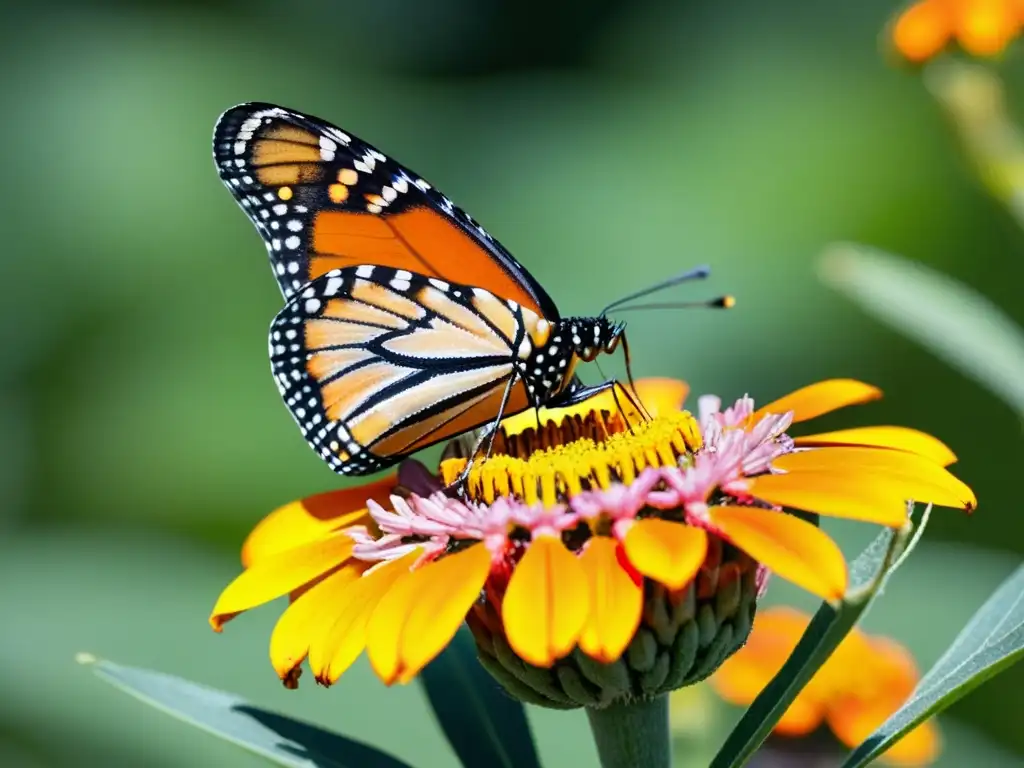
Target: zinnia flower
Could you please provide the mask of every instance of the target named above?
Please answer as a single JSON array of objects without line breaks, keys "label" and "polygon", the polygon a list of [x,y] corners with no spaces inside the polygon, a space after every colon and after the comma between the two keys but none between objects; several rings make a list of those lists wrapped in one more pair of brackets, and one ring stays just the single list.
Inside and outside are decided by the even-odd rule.
[{"label": "zinnia flower", "polygon": [[385,683],[408,682],[447,645],[464,620],[473,632],[483,664],[513,695],[553,707],[602,706],[632,696],[652,696],[707,677],[745,641],[768,569],[825,599],[839,600],[847,587],[847,568],[837,545],[813,524],[785,508],[901,527],[906,520],[908,499],[971,510],[976,503],[972,491],[944,468],[956,457],[934,437],[900,427],[873,427],[792,438],[788,427],[834,409],[878,398],[879,389],[851,380],[822,381],[757,410],[748,396],[723,411],[714,396],[699,399],[699,420],[681,408],[687,388],[678,381],[639,381],[636,394],[646,413],[631,408],[626,390],[607,391],[574,408],[522,413],[504,421],[488,458],[467,463],[453,443],[436,479],[415,461],[373,486],[314,497],[277,510],[252,533],[243,550],[244,572],[221,594],[210,620],[216,629],[235,614],[287,593],[292,597],[271,638],[271,661],[281,678],[292,685],[306,656],[318,682],[333,684],[364,649],[374,670]]},{"label": "zinnia flower", "polygon": [[[852,748],[860,744],[907,700],[917,685],[919,675],[912,658],[902,646],[885,637],[867,635],[855,628],[844,640],[800,693],[775,727],[775,732],[784,736],[804,736],[825,723],[843,744]],[[781,668],[794,649],[809,622],[809,617],[793,608],[772,607],[759,613],[745,647],[725,662],[709,682],[727,702],[748,706]],[[937,756],[940,746],[938,730],[932,721],[926,721],[905,736],[888,750],[881,759],[891,764],[913,766],[930,763]]]},{"label": "zinnia flower", "polygon": [[911,62],[920,63],[932,58],[955,40],[965,51],[976,56],[992,56],[1001,52],[1019,33],[1024,22],[1024,2],[1020,0],[918,0],[903,11],[895,20],[891,29],[892,42],[898,52]]}]

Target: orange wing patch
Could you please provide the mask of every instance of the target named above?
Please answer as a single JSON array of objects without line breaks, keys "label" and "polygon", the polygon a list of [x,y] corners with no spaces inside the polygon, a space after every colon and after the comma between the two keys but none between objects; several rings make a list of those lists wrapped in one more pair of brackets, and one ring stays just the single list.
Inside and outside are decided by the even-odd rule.
[{"label": "orange wing patch", "polygon": [[427,182],[365,142],[320,119],[270,104],[241,104],[223,113],[214,131],[214,155],[220,177],[258,231],[265,244],[277,282],[288,299],[310,281],[334,269],[369,264],[478,287],[553,319],[559,315],[556,306],[529,273],[471,218]]},{"label": "orange wing patch", "polygon": [[252,143],[252,163],[256,170],[256,174],[261,183],[271,187],[290,184],[307,184],[322,180],[324,173],[319,165],[322,159],[318,136],[307,130],[285,124],[278,124],[265,132]]},{"label": "orange wing patch", "polygon": [[311,240],[310,279],[331,269],[367,264],[400,269],[484,288],[502,298],[510,299],[539,313],[543,312],[523,286],[507,272],[476,242],[452,222],[435,211],[421,206],[404,212],[373,215],[359,211],[322,211],[314,219]]}]

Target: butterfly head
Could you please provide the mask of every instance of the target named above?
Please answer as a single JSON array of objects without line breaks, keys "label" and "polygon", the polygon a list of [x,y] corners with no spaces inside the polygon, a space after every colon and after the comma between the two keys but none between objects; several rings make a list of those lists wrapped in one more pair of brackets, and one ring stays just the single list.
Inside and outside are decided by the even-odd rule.
[{"label": "butterfly head", "polygon": [[611,321],[604,317],[575,317],[561,319],[542,328],[544,334],[531,333],[532,346],[527,358],[520,363],[521,374],[532,402],[537,405],[547,404],[564,391],[573,378],[576,363],[593,361],[601,354],[615,352],[622,338],[625,323]]},{"label": "butterfly head", "polygon": [[590,318],[575,318],[570,320],[570,327],[572,331],[572,337],[573,349],[577,357],[584,362],[591,362],[602,353],[614,353],[623,337],[626,323],[613,321],[603,316]]}]

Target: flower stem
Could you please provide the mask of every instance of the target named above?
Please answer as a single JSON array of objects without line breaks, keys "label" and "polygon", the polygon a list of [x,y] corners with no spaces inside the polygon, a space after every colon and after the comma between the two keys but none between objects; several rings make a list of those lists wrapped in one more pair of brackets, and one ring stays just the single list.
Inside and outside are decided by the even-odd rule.
[{"label": "flower stem", "polygon": [[668,695],[661,695],[648,700],[617,704],[601,709],[587,708],[588,718],[598,751],[602,768],[671,768],[671,744],[669,732],[668,705]]}]

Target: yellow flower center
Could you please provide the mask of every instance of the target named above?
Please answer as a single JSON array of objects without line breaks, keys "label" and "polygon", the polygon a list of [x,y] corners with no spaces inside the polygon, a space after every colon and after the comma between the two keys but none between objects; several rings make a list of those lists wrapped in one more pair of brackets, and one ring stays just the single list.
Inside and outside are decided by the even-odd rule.
[{"label": "yellow flower center", "polygon": [[[472,500],[489,504],[501,496],[514,496],[529,504],[540,501],[549,506],[590,489],[606,489],[614,482],[631,483],[644,469],[678,465],[681,458],[688,457],[702,445],[698,423],[688,411],[664,414],[627,426],[619,416],[605,411],[591,411],[584,415],[573,413],[559,421],[549,420],[541,426],[510,431],[503,425],[496,436],[491,457],[473,462],[466,480],[466,493]],[[441,474],[446,485],[457,481],[466,469],[466,458],[449,458],[441,462]]]}]

